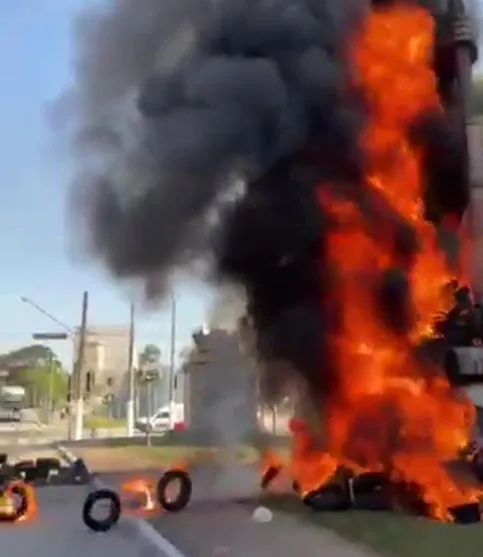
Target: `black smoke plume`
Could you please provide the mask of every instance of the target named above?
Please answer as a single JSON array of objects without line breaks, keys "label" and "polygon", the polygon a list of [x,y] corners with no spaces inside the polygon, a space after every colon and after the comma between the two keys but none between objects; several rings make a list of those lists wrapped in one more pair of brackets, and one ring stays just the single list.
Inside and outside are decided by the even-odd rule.
[{"label": "black smoke plume", "polygon": [[[324,234],[333,223],[322,213],[316,198],[316,184],[325,182],[357,202],[375,224],[373,234],[377,236],[381,230],[377,223],[392,223],[394,249],[400,253],[403,268],[417,247],[411,229],[363,187],[364,163],[357,143],[365,118],[364,100],[352,84],[349,56],[352,39],[370,4],[359,0],[116,0],[79,18],[75,85],[66,98],[79,169],[74,189],[75,209],[81,211],[92,254],[104,261],[117,277],[145,279],[151,294],[162,294],[162,287],[173,268],[190,266],[198,258],[214,262],[211,279],[235,281],[245,288],[249,313],[258,334],[259,352],[266,361],[286,360],[304,376],[313,394],[327,392],[335,380],[325,339],[337,325],[337,311],[329,295],[334,276],[324,259]],[[383,284],[381,299],[393,300],[399,279]],[[152,292],[152,276],[160,282],[160,291]]]}]

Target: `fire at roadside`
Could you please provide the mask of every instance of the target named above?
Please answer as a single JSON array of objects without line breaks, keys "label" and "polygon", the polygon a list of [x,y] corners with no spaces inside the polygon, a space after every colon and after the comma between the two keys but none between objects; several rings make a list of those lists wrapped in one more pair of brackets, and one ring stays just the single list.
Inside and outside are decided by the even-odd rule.
[{"label": "fire at roadside", "polygon": [[[260,358],[272,371],[268,380],[275,391],[289,379],[276,362],[284,362],[306,389],[306,407],[315,407],[315,419],[302,420],[295,432],[289,469],[300,495],[314,507],[323,507],[327,497],[353,507],[359,493],[373,490],[381,494],[380,506],[401,506],[440,520],[470,521],[460,515],[479,515],[480,487],[450,472],[448,466],[470,442],[475,418],[474,406],[448,379],[436,342],[453,305],[452,284],[469,282],[462,255],[467,250],[460,224],[468,202],[468,175],[461,96],[456,93],[463,48],[469,68],[477,56],[463,4],[455,0],[443,8],[436,2],[376,2],[365,6],[346,0],[287,0],[210,3],[205,14],[190,18],[190,38],[182,55],[161,69],[154,67],[139,95],[136,131],[116,120],[118,105],[109,106],[109,96],[122,79],[102,90],[99,63],[118,50],[102,41],[114,38],[113,25],[130,12],[128,0],[121,7],[98,17],[99,33],[86,50],[78,85],[84,105],[80,113],[82,147],[96,154],[84,174],[95,178],[81,185],[93,254],[104,259],[118,278],[143,278],[148,296],[162,296],[169,273],[198,261],[214,262],[205,278],[213,283],[233,282],[243,288]],[[151,9],[149,45],[154,45],[152,24],[166,21],[161,3],[145,3]],[[233,193],[233,173],[243,180],[242,192],[226,201],[224,194]],[[449,236],[461,249],[449,250],[442,238]],[[102,149],[106,149],[107,168],[100,163]]]},{"label": "fire at roadside", "polygon": [[[411,125],[423,115],[443,111],[434,68],[434,20],[424,9],[406,4],[377,10],[369,16],[352,48],[357,77],[366,93],[370,115],[360,140],[366,153],[365,187],[375,190],[401,220],[398,226],[379,220],[379,231],[371,230],[373,225],[355,201],[334,193],[330,185],[318,184],[319,200],[325,213],[332,217],[326,248],[335,275],[332,293],[337,302],[339,323],[332,333],[331,348],[335,369],[335,386],[324,402],[324,447],[318,447],[315,434],[303,421],[295,431],[290,469],[296,488],[307,505],[320,510],[359,508],[382,510],[401,508],[446,521],[475,522],[480,520],[479,500],[483,492],[475,483],[450,472],[449,463],[457,458],[469,441],[474,420],[474,409],[470,401],[455,390],[438,362],[419,356],[417,349],[440,336],[453,305],[452,280],[465,278],[461,266],[452,268],[437,241],[436,228],[424,212],[425,177],[423,170],[424,151],[411,136]],[[263,474],[262,485],[267,485],[282,469],[281,464],[268,464]],[[381,312],[381,303],[392,306],[391,322],[385,307]],[[405,232],[407,244],[402,248],[398,243]],[[434,317],[439,313],[444,315],[436,326]]]}]

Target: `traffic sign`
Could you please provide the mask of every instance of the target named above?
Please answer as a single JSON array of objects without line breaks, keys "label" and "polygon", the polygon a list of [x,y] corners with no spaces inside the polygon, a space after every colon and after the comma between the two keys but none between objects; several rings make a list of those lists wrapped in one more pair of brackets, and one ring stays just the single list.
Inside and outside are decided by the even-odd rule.
[{"label": "traffic sign", "polygon": [[34,333],[32,336],[34,340],[66,340],[70,336],[66,333],[57,333],[44,332],[40,333]]}]

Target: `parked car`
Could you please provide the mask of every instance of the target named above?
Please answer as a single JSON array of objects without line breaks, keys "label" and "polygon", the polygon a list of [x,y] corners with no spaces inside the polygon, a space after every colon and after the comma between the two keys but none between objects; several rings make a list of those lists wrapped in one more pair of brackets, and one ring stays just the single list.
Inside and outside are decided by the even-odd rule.
[{"label": "parked car", "polygon": [[[180,429],[180,424],[184,422],[184,405],[181,403],[171,403],[160,408],[150,417],[145,416],[137,418],[135,425],[136,429],[144,433],[150,431],[154,433],[163,433],[167,431],[171,428],[178,430]],[[171,412],[173,412],[173,418],[171,421]]]}]

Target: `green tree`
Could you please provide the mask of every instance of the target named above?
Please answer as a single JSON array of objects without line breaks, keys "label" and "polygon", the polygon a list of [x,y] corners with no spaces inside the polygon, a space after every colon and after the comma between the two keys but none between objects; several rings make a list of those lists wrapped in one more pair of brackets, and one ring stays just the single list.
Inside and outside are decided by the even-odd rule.
[{"label": "green tree", "polygon": [[37,344],[23,347],[19,349],[0,355],[0,368],[15,373],[17,369],[22,369],[28,367],[34,367],[45,364],[50,358],[56,359],[56,355],[48,346]]},{"label": "green tree", "polygon": [[34,406],[47,405],[51,397],[53,405],[56,408],[65,404],[68,386],[68,374],[62,367],[59,361],[53,359],[51,367],[47,364],[24,368],[17,370],[8,380],[8,384],[12,384],[24,387],[27,394],[27,401]]},{"label": "green tree", "polygon": [[147,344],[144,348],[140,356],[140,361],[141,365],[152,364],[156,364],[160,362],[161,352],[160,348],[156,345],[152,344]]}]

